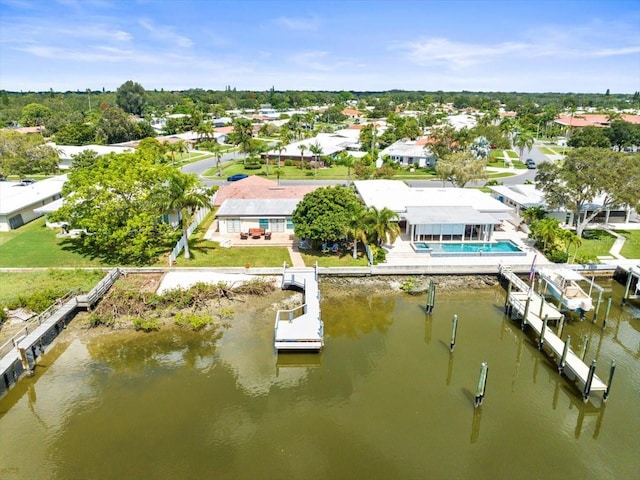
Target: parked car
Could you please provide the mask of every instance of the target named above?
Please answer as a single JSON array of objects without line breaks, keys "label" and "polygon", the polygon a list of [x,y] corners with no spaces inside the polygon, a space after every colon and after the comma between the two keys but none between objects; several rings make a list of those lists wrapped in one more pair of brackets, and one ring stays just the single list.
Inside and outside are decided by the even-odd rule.
[{"label": "parked car", "polygon": [[528,158],[525,162],[526,165],[528,169],[535,169],[536,167],[536,165],[534,160],[530,158]]},{"label": "parked car", "polygon": [[25,179],[21,179],[20,182],[21,183],[25,185],[27,185],[32,184],[36,182],[34,179],[30,179],[29,178]]},{"label": "parked car", "polygon": [[244,179],[248,177],[248,175],[240,173],[239,174],[235,174],[228,177],[227,176],[227,181],[232,182],[238,181]]}]

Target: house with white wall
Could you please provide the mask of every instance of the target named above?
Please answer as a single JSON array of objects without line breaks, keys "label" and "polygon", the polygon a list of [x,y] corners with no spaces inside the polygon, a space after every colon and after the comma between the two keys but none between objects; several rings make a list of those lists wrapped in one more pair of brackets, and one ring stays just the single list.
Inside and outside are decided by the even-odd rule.
[{"label": "house with white wall", "polygon": [[405,167],[435,168],[436,156],[431,152],[429,148],[419,141],[399,140],[381,151],[378,157],[378,167],[382,165],[383,159],[386,156],[390,157],[393,161]]},{"label": "house with white wall", "polygon": [[0,231],[7,231],[18,228],[23,225],[44,215],[34,210],[61,198],[62,188],[67,179],[67,175],[62,175],[32,183],[9,181],[0,181]]}]

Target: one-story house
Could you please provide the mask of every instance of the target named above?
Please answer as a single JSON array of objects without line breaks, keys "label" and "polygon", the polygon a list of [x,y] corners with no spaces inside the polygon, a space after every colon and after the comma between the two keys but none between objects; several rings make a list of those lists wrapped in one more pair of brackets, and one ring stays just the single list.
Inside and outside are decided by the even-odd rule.
[{"label": "one-story house", "polygon": [[64,170],[70,168],[74,156],[90,150],[96,152],[100,157],[111,153],[121,154],[122,153],[130,153],[134,151],[134,148],[125,146],[117,146],[111,145],[107,146],[103,145],[86,145],[82,146],[62,145],[57,145],[54,143],[47,143],[57,150],[59,155],[59,168]]},{"label": "one-story house", "polygon": [[9,181],[0,181],[0,231],[8,231],[19,227],[43,215],[43,213],[35,210],[60,198],[63,186],[67,179],[66,174],[32,183]]},{"label": "one-story house", "polygon": [[[519,184],[521,185],[503,186],[493,186],[489,187],[492,191],[491,196],[501,202],[513,208],[515,213],[514,218],[516,224],[520,223],[523,211],[531,207],[539,207],[546,208],[546,203],[543,191],[539,190],[532,184]],[[629,223],[633,210],[628,207],[622,207],[606,208],[596,216],[592,222],[597,224],[600,223],[606,224],[615,223]],[[575,224],[573,212],[563,208],[548,212],[548,216],[555,218],[562,224],[569,225]],[[585,218],[603,205],[604,199],[604,195],[595,198],[593,203],[585,205],[580,214]]]},{"label": "one-story house", "polygon": [[423,143],[414,141],[400,140],[394,143],[380,152],[379,157],[378,166],[381,166],[382,160],[385,156],[389,156],[393,161],[403,166],[412,166],[424,168],[435,168],[436,157],[427,146],[426,148]]},{"label": "one-story house", "polygon": [[291,218],[294,210],[303,197],[320,186],[314,185],[294,185],[280,186],[275,182],[256,175],[252,175],[244,179],[220,187],[216,195],[214,206],[219,206],[216,215],[219,235],[232,234],[238,234],[256,228],[261,228],[268,232],[293,234],[294,228]]},{"label": "one-story house", "polygon": [[400,219],[399,224],[411,242],[429,241],[434,242],[445,242],[449,241],[464,242],[485,242],[492,241],[494,231],[506,220],[510,220],[514,209],[478,190],[455,188],[418,188],[410,187],[403,182],[394,180],[369,180],[353,182],[357,191],[367,207],[387,208],[399,214]]}]

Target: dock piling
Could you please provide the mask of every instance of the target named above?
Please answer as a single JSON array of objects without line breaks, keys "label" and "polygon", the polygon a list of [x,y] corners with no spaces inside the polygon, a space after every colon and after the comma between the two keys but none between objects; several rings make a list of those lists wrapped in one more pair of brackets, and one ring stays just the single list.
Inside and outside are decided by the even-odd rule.
[{"label": "dock piling", "polygon": [[589,399],[593,378],[595,371],[596,365],[596,361],[597,360],[593,359],[589,368],[589,372],[585,384],[583,392],[583,401],[586,403]]},{"label": "dock piling", "polygon": [[474,407],[478,408],[477,407],[482,405],[486,391],[486,386],[488,374],[488,365],[486,361],[481,364],[480,374],[479,378],[475,397],[474,402]]},{"label": "dock piling", "polygon": [[564,325],[565,316],[563,314],[560,318],[557,330],[557,335],[560,339],[562,336]]},{"label": "dock piling", "polygon": [[589,342],[589,338],[587,335],[583,335],[583,340],[582,347],[581,358],[584,362],[588,348]]},{"label": "dock piling", "polygon": [[564,369],[566,363],[566,359],[568,352],[570,348],[570,343],[571,337],[572,336],[568,335],[565,342],[562,354],[560,361],[558,365],[558,369],[559,373],[562,373]]},{"label": "dock piling", "polygon": [[509,313],[510,302],[509,300],[511,295],[512,289],[512,283],[509,279],[508,282],[506,295],[504,307],[505,307],[505,313]]},{"label": "dock piling", "polygon": [[607,303],[607,305],[605,311],[605,316],[603,320],[602,330],[603,329],[607,326],[606,325],[607,321],[609,317],[612,301],[612,297],[609,297]]},{"label": "dock piling", "polygon": [[452,330],[450,346],[450,352],[453,352],[455,347],[457,333],[458,317],[457,315],[454,315],[452,321]]},{"label": "dock piling", "polygon": [[521,329],[524,330],[525,326],[526,325],[530,307],[531,299],[530,297],[527,297],[521,325]]},{"label": "dock piling", "polygon": [[598,296],[595,309],[594,311],[593,322],[594,323],[596,322],[600,308],[602,300],[602,291],[601,289],[598,293]]},{"label": "dock piling", "polygon": [[626,283],[625,288],[624,294],[622,298],[622,305],[624,306],[626,303],[628,297],[631,284],[633,276],[631,273],[631,270],[629,270]]},{"label": "dock piling", "polygon": [[603,395],[603,401],[606,402],[610,393],[611,386],[616,366],[616,363],[614,358],[611,363],[609,377],[607,384],[607,387]]},{"label": "dock piling", "polygon": [[542,326],[538,342],[538,350],[541,350],[544,344],[544,337],[547,326],[548,320],[548,315],[545,315]]},{"label": "dock piling", "polygon": [[425,309],[427,313],[432,313],[434,309],[435,305],[435,282],[432,280],[430,280],[429,287],[427,293],[427,301]]}]

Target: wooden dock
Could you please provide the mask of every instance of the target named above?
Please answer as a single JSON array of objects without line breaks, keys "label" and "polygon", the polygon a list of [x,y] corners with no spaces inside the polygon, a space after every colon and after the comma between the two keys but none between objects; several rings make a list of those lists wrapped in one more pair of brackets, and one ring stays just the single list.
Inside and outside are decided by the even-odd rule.
[{"label": "wooden dock", "polygon": [[275,324],[274,345],[277,351],[295,350],[320,351],[324,345],[324,328],[320,312],[320,296],[317,277],[317,266],[313,268],[289,268],[285,265],[283,269],[282,288],[299,290],[303,292],[304,297],[302,305],[290,310],[279,310],[276,314]]},{"label": "wooden dock", "polygon": [[[501,267],[499,273],[508,281],[507,296],[505,303],[505,310],[512,318],[517,317],[521,318],[523,331],[528,324],[538,337],[538,348],[545,351],[555,358],[560,373],[564,373],[568,378],[576,382],[581,390],[584,402],[588,401],[590,393],[594,391],[604,392],[603,398],[605,402],[609,394],[609,387],[595,373],[595,359],[589,367],[584,361],[570,349],[570,336],[565,342],[560,338],[564,316],[556,307],[545,301],[544,297],[535,293],[534,289],[523,281],[507,268]],[[549,320],[560,321],[557,332],[552,331],[548,324]],[[543,350],[545,345],[548,350]]]},{"label": "wooden dock", "polygon": [[[84,309],[92,307],[113,284],[121,274],[120,269],[114,269],[109,272],[87,295],[78,294],[78,291],[71,291],[42,313],[29,322],[7,342],[0,346],[0,376],[6,392],[23,374],[32,372],[38,358],[65,327],[78,309]],[[0,387],[0,396],[3,391]]]}]

